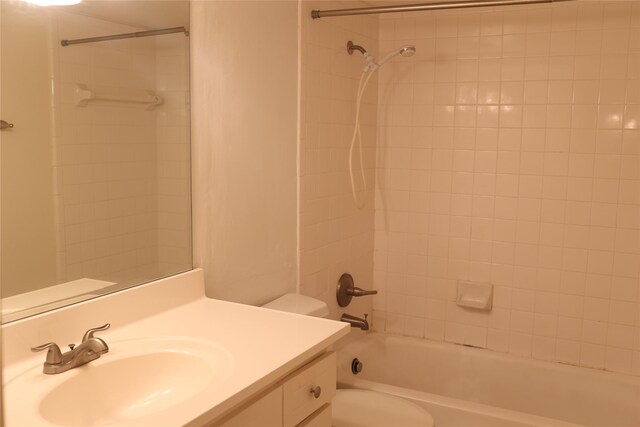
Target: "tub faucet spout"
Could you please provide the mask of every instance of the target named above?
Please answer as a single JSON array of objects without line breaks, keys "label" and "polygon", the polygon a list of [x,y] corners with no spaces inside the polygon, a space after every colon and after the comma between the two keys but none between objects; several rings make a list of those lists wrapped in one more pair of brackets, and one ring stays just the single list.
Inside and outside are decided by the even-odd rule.
[{"label": "tub faucet spout", "polygon": [[350,323],[352,327],[356,327],[361,329],[361,330],[365,331],[369,330],[369,324],[367,319],[368,315],[364,313],[364,319],[344,313],[342,315],[340,320],[344,322]]}]

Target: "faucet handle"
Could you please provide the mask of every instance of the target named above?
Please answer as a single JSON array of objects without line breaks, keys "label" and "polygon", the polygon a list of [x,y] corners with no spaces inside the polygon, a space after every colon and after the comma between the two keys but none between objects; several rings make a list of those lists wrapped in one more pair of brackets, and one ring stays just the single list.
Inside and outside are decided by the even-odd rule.
[{"label": "faucet handle", "polygon": [[103,331],[109,329],[111,325],[109,323],[106,324],[95,328],[92,328],[86,331],[83,337],[81,342],[83,343],[89,339],[94,338],[94,333],[99,331]]},{"label": "faucet handle", "polygon": [[48,343],[44,344],[35,347],[31,347],[31,352],[38,352],[43,350],[48,349],[46,360],[46,364],[60,364],[62,361],[62,354],[60,349],[57,344],[51,342]]},{"label": "faucet handle", "polygon": [[340,307],[344,307],[348,306],[352,299],[352,297],[359,297],[369,295],[375,295],[379,292],[376,290],[365,290],[354,286],[354,281],[352,276],[348,273],[344,273],[340,278],[338,282],[336,294],[337,302]]},{"label": "faucet handle", "polygon": [[367,291],[358,287],[353,287],[355,288],[349,289],[347,290],[347,294],[353,296],[357,297],[371,295],[377,295],[378,291],[376,290]]}]

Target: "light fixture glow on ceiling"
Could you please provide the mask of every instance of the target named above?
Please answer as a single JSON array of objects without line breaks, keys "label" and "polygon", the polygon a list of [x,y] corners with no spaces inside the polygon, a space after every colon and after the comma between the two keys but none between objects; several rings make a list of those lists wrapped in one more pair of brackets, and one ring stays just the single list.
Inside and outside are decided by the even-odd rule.
[{"label": "light fixture glow on ceiling", "polygon": [[50,6],[68,6],[78,4],[82,2],[82,0],[22,0],[28,3],[43,7]]}]

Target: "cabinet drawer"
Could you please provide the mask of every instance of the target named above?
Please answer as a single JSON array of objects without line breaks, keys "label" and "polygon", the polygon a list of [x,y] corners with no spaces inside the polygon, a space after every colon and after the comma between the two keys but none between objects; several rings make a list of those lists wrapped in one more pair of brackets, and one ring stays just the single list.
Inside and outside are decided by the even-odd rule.
[{"label": "cabinet drawer", "polygon": [[[295,426],[325,404],[330,403],[335,394],[336,386],[336,356],[334,352],[329,352],[305,366],[295,373],[284,383],[283,400],[285,410],[284,413],[284,427],[291,427]],[[315,397],[312,390],[320,386],[320,392],[317,398]]]},{"label": "cabinet drawer", "polygon": [[324,406],[299,424],[297,427],[332,427],[332,410],[330,404],[325,404]]}]

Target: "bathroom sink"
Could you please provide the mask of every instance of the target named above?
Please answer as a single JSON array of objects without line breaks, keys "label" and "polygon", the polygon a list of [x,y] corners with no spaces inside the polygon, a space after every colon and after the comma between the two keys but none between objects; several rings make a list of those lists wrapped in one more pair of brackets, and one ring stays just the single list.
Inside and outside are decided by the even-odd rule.
[{"label": "bathroom sink", "polygon": [[40,403],[39,408],[42,417],[55,424],[70,426],[81,426],[110,424],[121,419],[135,419],[148,413],[166,408],[186,399],[206,387],[214,378],[214,372],[207,361],[190,354],[172,351],[165,351],[146,355],[134,356],[95,366],[87,365],[83,372],[68,379],[46,394]]},{"label": "bathroom sink", "polygon": [[[84,366],[56,375],[43,375],[41,365],[32,368],[10,381],[6,387],[7,421],[14,421],[16,425],[44,424],[70,426],[128,424],[173,407],[194,397],[207,388],[220,387],[233,370],[233,358],[223,347],[205,341],[175,337],[110,342],[110,352]],[[31,412],[33,419],[22,419]]]}]

